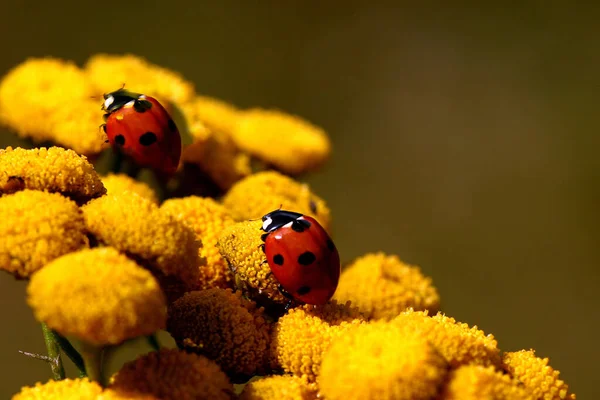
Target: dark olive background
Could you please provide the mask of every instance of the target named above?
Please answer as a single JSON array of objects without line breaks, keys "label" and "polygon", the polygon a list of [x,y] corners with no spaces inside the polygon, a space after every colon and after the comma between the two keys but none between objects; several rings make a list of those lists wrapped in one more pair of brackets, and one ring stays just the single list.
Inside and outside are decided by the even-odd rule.
[{"label": "dark olive background", "polygon": [[[582,399],[600,396],[596,374],[599,351],[595,339],[598,326],[598,177],[600,170],[597,114],[600,67],[598,9],[557,6],[558,2],[532,2],[528,5],[472,6],[460,2],[445,10],[434,4],[412,8],[381,2],[339,2],[339,6],[308,1],[268,2],[170,2],[168,7],[146,1],[106,2],[28,2],[15,0],[0,2],[0,74],[31,56],[53,55],[81,62],[95,52],[131,52],[179,72],[197,85],[198,92],[224,99],[240,106],[278,107],[300,115],[326,128],[333,141],[333,156],[324,169],[306,178],[316,192],[325,198],[333,210],[335,238],[345,262],[364,253],[380,250],[400,255],[404,260],[421,266],[440,291],[445,313],[495,334],[503,351],[533,347],[554,366]],[[6,398],[23,385],[50,378],[47,365],[18,355],[17,350],[44,351],[40,330],[24,301],[24,284],[0,274],[0,358],[0,398]],[[17,143],[7,131],[1,131],[0,144]],[[130,355],[121,355],[116,366]],[[136,348],[146,352],[143,342]]]}]

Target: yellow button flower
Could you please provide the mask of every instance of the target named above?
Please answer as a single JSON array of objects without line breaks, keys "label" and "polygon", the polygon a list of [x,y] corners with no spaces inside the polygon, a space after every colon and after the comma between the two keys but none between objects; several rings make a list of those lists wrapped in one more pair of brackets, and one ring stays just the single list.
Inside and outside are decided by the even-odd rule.
[{"label": "yellow button flower", "polygon": [[87,378],[80,378],[76,379],[66,379],[57,381],[51,380],[45,383],[38,382],[34,386],[28,387],[23,387],[20,392],[13,396],[11,400],[97,400],[102,391],[101,387],[98,383],[91,381]]},{"label": "yellow button flower", "polygon": [[64,335],[72,335],[94,345],[117,344],[131,338],[150,334],[165,327],[166,321],[166,300],[155,278],[147,271],[113,248],[105,247],[78,251],[58,258],[33,275],[27,288],[28,302],[38,320]]},{"label": "yellow button flower", "polygon": [[331,150],[331,143],[325,131],[321,128],[297,116],[284,113],[277,110],[269,110],[254,108],[241,113],[237,123],[232,132],[232,136],[238,147],[247,152],[273,166],[285,173],[295,175],[315,170],[324,164],[328,158]]},{"label": "yellow button flower", "polygon": [[417,334],[403,331],[400,327],[384,322],[361,325],[336,338],[324,354],[318,383],[322,393],[328,400],[421,400],[432,399],[438,392],[447,374],[447,365],[445,361],[425,339]]},{"label": "yellow button flower", "polygon": [[322,356],[331,343],[335,342],[338,338],[359,324],[364,323],[364,319],[357,309],[348,304],[339,304],[334,300],[322,306],[316,306],[306,305],[290,309],[287,314],[280,318],[274,326],[270,351],[272,368],[282,368],[286,373],[290,373],[303,378],[310,382],[314,382],[319,372]]},{"label": "yellow button flower", "polygon": [[300,378],[292,375],[272,375],[259,378],[251,381],[245,385],[239,397],[239,400],[309,400],[316,399],[317,391],[314,385],[310,385]]},{"label": "yellow button flower", "polygon": [[549,359],[537,357],[534,350],[520,350],[522,351],[504,353],[503,358],[503,367],[512,376],[524,385],[534,398],[546,400],[573,400],[576,398],[575,394],[570,394],[568,386],[563,380],[559,379],[560,372],[552,368],[549,364]]},{"label": "yellow button flower", "polygon": [[206,96],[196,96],[194,100],[190,102],[186,105],[190,115],[193,115],[195,119],[202,121],[210,129],[215,131],[224,133],[226,136],[231,137],[232,132],[236,125],[240,116],[240,111],[237,107],[222,100]]},{"label": "yellow button flower", "polygon": [[449,380],[442,393],[439,399],[448,400],[480,400],[484,399],[503,400],[538,400],[530,395],[518,382],[511,379],[508,375],[496,370],[491,366],[486,367],[478,365],[465,365],[451,372]]},{"label": "yellow button flower", "polygon": [[170,306],[167,328],[180,347],[200,353],[213,360],[226,372],[231,375],[250,375],[262,370],[266,365],[270,328],[264,317],[262,308],[257,308],[256,304],[243,298],[240,292],[233,293],[231,289],[220,289],[217,288],[187,293]]},{"label": "yellow button flower", "polygon": [[351,301],[353,305],[357,306],[366,317],[375,319],[386,318],[393,318],[411,306],[415,310],[428,310],[434,313],[438,311],[440,303],[440,297],[430,278],[423,275],[418,267],[404,263],[395,255],[389,255],[382,252],[370,253],[358,258],[343,270],[337,290],[334,297],[341,302]]},{"label": "yellow button flower", "polygon": [[325,229],[329,230],[330,224],[330,211],[323,199],[312,193],[308,185],[299,182],[275,171],[266,171],[254,174],[236,183],[223,198],[223,203],[230,211],[236,220],[240,221],[259,218],[271,211],[280,208],[297,212],[314,217]]},{"label": "yellow button flower", "polygon": [[28,190],[24,190],[14,194],[0,197],[0,214],[4,219],[0,226],[0,268],[7,271],[18,278],[27,278],[52,260],[65,254],[88,246],[83,217],[77,205],[72,201],[56,193]]},{"label": "yellow button flower", "polygon": [[229,213],[223,206],[212,199],[195,196],[190,196],[183,198],[176,198],[167,200],[161,205],[161,209],[187,224],[192,228],[203,245],[200,249],[200,257],[206,259],[206,265],[201,266],[199,272],[199,289],[205,289],[216,287],[222,288],[233,287],[233,277],[226,262],[220,254],[216,246],[217,240],[224,229],[234,224],[234,220]]},{"label": "yellow button flower", "polygon": [[203,356],[174,349],[162,349],[158,352],[151,352],[127,363],[111,378],[111,382],[103,400],[148,399],[174,400],[191,399],[230,400],[234,398],[234,389],[227,377],[217,364]]},{"label": "yellow button flower", "polygon": [[0,149],[0,195],[26,189],[42,190],[52,192],[58,192],[80,203],[103,195],[107,192],[93,166],[85,156],[81,156],[73,151],[58,147],[27,149],[7,147],[6,149]]},{"label": "yellow button flower", "polygon": [[105,188],[106,188],[108,194],[121,194],[125,192],[133,192],[140,196],[149,200],[154,203],[158,204],[158,200],[155,192],[148,184],[134,179],[125,174],[121,173],[116,174],[114,173],[110,173],[101,178]]}]

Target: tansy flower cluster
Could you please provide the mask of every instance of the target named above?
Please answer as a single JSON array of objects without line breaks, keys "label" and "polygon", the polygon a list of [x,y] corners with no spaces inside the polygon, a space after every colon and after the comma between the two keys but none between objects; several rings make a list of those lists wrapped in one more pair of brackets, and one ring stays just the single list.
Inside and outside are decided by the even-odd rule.
[{"label": "tansy flower cluster", "polygon": [[[330,252],[338,252],[333,234],[334,214],[324,198],[298,177],[321,167],[328,158],[332,147],[325,129],[281,110],[253,108],[247,110],[201,94],[182,75],[133,55],[97,54],[81,66],[58,58],[30,58],[7,73],[0,82],[0,122],[30,143],[30,147],[0,149],[0,210],[5,220],[0,226],[0,269],[27,283],[27,302],[42,328],[48,354],[32,356],[49,364],[50,378],[16,390],[13,399],[92,399],[96,400],[155,399],[333,400],[576,399],[556,370],[532,349],[503,352],[494,335],[446,315],[432,278],[400,256],[375,250],[349,261],[342,272],[333,297],[323,304],[304,304],[280,283],[273,268],[286,268],[281,254],[271,262],[266,259],[264,215],[280,208],[314,218],[333,241],[321,244]],[[182,134],[183,150],[179,170],[168,178],[110,155],[99,108],[103,94],[118,89],[124,82],[132,90],[158,98],[175,120]],[[107,369],[107,360],[116,348],[145,337],[152,349],[112,371]],[[297,258],[299,266],[313,264],[319,255],[311,252]],[[162,331],[172,336],[174,347],[159,343],[156,335]],[[79,374],[66,377],[63,363],[69,358]],[[307,227],[297,220],[288,226],[299,235]]]}]

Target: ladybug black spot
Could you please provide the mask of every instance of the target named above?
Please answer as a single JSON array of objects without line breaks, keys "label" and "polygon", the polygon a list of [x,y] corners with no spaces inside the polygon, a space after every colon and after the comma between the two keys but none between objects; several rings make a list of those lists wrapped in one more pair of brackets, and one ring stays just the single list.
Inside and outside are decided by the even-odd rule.
[{"label": "ladybug black spot", "polygon": [[277,265],[283,265],[284,261],[284,257],[280,254],[276,254],[273,258],[273,262]]},{"label": "ladybug black spot", "polygon": [[307,286],[302,286],[297,290],[297,294],[300,295],[304,295],[308,294],[311,290],[311,288]]},{"label": "ladybug black spot", "polygon": [[151,132],[145,132],[139,139],[139,143],[144,146],[149,146],[156,142],[157,141],[157,137],[155,133]]},{"label": "ladybug black spot", "polygon": [[310,228],[311,224],[309,221],[302,219],[297,219],[292,222],[292,227],[291,225],[292,230],[296,231],[297,232],[303,232],[307,229]]},{"label": "ladybug black spot", "polygon": [[312,213],[317,213],[317,205],[314,200],[311,199],[309,203],[309,207]]},{"label": "ladybug black spot", "polygon": [[331,239],[328,239],[326,243],[328,248],[330,251],[334,251],[335,249],[335,245]]},{"label": "ladybug black spot", "polygon": [[121,134],[117,135],[116,135],[115,139],[115,143],[120,146],[123,146],[125,143],[125,137]]},{"label": "ladybug black spot", "polygon": [[307,266],[311,264],[316,260],[316,257],[313,252],[307,251],[303,253],[298,257],[298,263],[302,265]]},{"label": "ladybug black spot", "polygon": [[177,130],[177,128],[175,122],[171,119],[169,119],[168,124],[169,129],[173,132],[176,132]]},{"label": "ladybug black spot", "polygon": [[134,108],[136,112],[141,113],[143,113],[148,110],[152,108],[152,104],[150,101],[146,100],[135,100],[134,104]]}]

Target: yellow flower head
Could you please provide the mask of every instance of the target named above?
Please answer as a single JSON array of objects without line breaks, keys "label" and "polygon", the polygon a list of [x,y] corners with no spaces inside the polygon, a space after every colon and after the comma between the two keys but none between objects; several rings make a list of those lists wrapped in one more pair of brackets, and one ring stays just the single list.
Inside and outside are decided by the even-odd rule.
[{"label": "yellow flower head", "polygon": [[[187,81],[179,74],[168,69],[149,62],[143,58],[129,54],[122,55],[104,54],[97,54],[88,59],[84,69],[90,81],[94,86],[97,94],[103,94],[119,89],[124,84],[131,91],[155,97],[160,101],[169,101],[175,103],[181,103],[189,101],[193,98],[195,91],[193,84]],[[167,103],[162,105],[167,107]]]},{"label": "yellow flower head", "polygon": [[270,375],[251,381],[245,385],[243,390],[239,397],[239,400],[312,400],[317,398],[317,390],[302,379],[296,376],[290,375]]},{"label": "yellow flower head", "polygon": [[86,378],[77,378],[79,379],[50,380],[45,383],[38,382],[34,386],[28,387],[23,387],[20,392],[13,396],[11,400],[97,400],[102,391],[101,386],[97,383]]},{"label": "yellow flower head", "polygon": [[417,333],[426,338],[447,361],[454,368],[465,364],[500,365],[500,351],[492,334],[486,334],[476,326],[470,327],[465,323],[457,322],[454,318],[448,317],[440,313],[432,317],[428,316],[428,311],[417,311],[407,310],[392,320],[392,324],[397,324],[403,328]]},{"label": "yellow flower head", "polygon": [[319,371],[323,353],[331,344],[350,329],[357,325],[365,322],[359,311],[348,303],[342,305],[333,300],[322,306],[316,306],[306,305],[290,309],[287,314],[280,318],[273,328],[270,352],[272,368],[281,368],[287,373],[293,374],[314,383]]},{"label": "yellow flower head", "polygon": [[27,149],[7,147],[6,149],[0,149],[0,194],[12,193],[19,190],[28,189],[58,192],[81,203],[93,198],[103,195],[107,192],[93,166],[85,156],[81,156],[73,151],[58,147]]},{"label": "yellow flower head", "polygon": [[18,278],[27,278],[52,260],[65,254],[88,246],[83,217],[77,205],[72,201],[56,193],[28,190],[24,190],[14,194],[0,197],[0,213],[3,217],[3,221],[0,225],[0,268],[7,271]]},{"label": "yellow flower head", "polygon": [[105,188],[106,188],[108,194],[122,194],[126,192],[133,192],[140,196],[149,200],[154,203],[158,204],[158,200],[155,192],[148,184],[134,179],[125,174],[119,173],[120,174],[110,173],[101,178]]},{"label": "yellow flower head", "polygon": [[383,322],[360,325],[335,339],[323,356],[321,371],[318,381],[321,391],[326,398],[332,400],[387,400],[423,400],[433,398],[437,393],[447,374],[448,369],[445,361],[425,339],[416,334],[405,331],[395,325]]},{"label": "yellow flower head", "polygon": [[257,308],[256,304],[243,298],[239,292],[233,293],[231,289],[221,289],[216,288],[201,291],[189,292],[169,306],[169,314],[167,324],[167,329],[180,347],[202,354],[214,361],[226,372],[231,375],[251,375],[263,369],[266,365],[270,327],[264,318],[262,308]]},{"label": "yellow flower head", "polygon": [[433,313],[439,310],[440,297],[430,278],[423,275],[418,267],[406,264],[395,255],[389,255],[379,252],[367,254],[356,259],[352,264],[345,268],[340,278],[340,282],[334,297],[342,302],[350,301],[355,305],[369,318],[377,319],[384,318],[393,318],[411,306],[414,310],[428,310]]},{"label": "yellow flower head", "polygon": [[110,245],[133,257],[156,274],[170,299],[178,297],[184,290],[192,290],[197,287],[200,267],[206,262],[199,257],[199,243],[193,230],[173,216],[163,211],[152,201],[132,193],[108,195],[91,201],[82,208],[87,228],[100,243]]},{"label": "yellow flower head", "polygon": [[216,246],[218,237],[225,228],[234,224],[234,220],[223,206],[212,199],[195,196],[190,197],[169,199],[161,205],[161,209],[187,224],[192,228],[203,245],[200,249],[200,256],[206,260],[206,265],[201,266],[199,272],[199,289],[206,289],[216,287],[225,288],[233,286],[233,277],[225,261],[220,254]]},{"label": "yellow flower head", "polygon": [[224,134],[230,137],[240,117],[240,110],[233,105],[218,99],[205,96],[196,96],[194,100],[188,103],[187,106],[189,113],[202,122],[210,129]]},{"label": "yellow flower head", "polygon": [[140,356],[136,360],[126,363],[112,378],[107,392],[113,394],[110,399],[147,399],[154,398],[164,400],[199,399],[224,400],[230,400],[234,398],[234,388],[225,374],[216,363],[203,356],[174,349],[162,349],[157,352],[153,352]]},{"label": "yellow flower head", "polygon": [[549,364],[549,359],[537,357],[534,350],[520,350],[522,351],[504,353],[503,358],[503,367],[509,374],[522,383],[535,399],[552,400],[575,400],[575,394],[570,394],[568,386],[563,380],[559,379],[560,372],[552,368]]},{"label": "yellow flower head", "polygon": [[267,110],[255,108],[241,113],[232,132],[232,136],[238,147],[247,152],[273,166],[285,173],[295,175],[315,170],[324,164],[328,158],[331,150],[331,143],[325,131],[321,128],[299,117],[274,110]]},{"label": "yellow flower head", "polygon": [[451,371],[449,380],[444,388],[440,399],[449,400],[480,400],[484,399],[505,400],[537,400],[538,398],[530,396],[525,389],[507,375],[501,372],[496,370],[491,366],[486,367],[478,365],[464,365],[455,370]]},{"label": "yellow flower head", "polygon": [[150,334],[165,327],[166,321],[166,300],[155,278],[147,271],[113,248],[105,247],[78,251],[58,258],[33,275],[27,289],[28,301],[37,319],[64,335],[72,335],[92,344],[118,344],[127,339]]},{"label": "yellow flower head", "polygon": [[330,227],[330,211],[324,200],[312,193],[308,185],[299,182],[275,171],[267,171],[254,174],[236,183],[223,198],[223,203],[230,211],[237,221],[261,218],[264,215],[276,209],[280,208],[297,212],[314,217],[327,231]]}]

